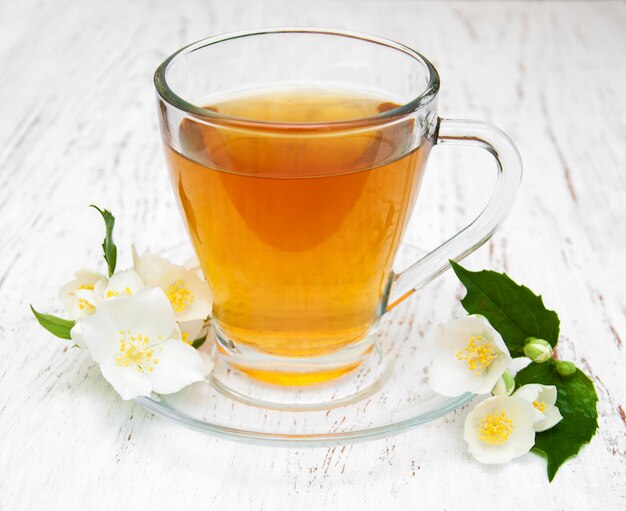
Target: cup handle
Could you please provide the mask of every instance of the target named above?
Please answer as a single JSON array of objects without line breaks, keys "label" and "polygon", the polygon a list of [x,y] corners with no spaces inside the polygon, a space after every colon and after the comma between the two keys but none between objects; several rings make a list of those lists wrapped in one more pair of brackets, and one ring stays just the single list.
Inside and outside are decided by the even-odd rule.
[{"label": "cup handle", "polygon": [[507,216],[512,206],[519,187],[522,174],[522,164],[519,152],[509,137],[501,130],[489,124],[477,121],[448,119],[440,119],[435,136],[435,144],[448,145],[468,145],[480,147],[491,153],[496,159],[498,171],[495,189],[487,205],[473,222],[401,273],[392,274],[385,312],[389,311],[413,293],[434,279],[450,267],[449,260],[459,261],[474,251],[488,240]]}]

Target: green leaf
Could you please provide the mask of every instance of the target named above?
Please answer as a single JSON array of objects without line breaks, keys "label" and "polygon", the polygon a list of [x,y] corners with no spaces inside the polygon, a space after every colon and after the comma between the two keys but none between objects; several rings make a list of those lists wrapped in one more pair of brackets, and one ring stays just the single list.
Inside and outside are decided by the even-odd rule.
[{"label": "green leaf", "polygon": [[106,209],[102,210],[93,204],[89,206],[97,210],[103,217],[105,224],[106,231],[105,238],[102,244],[104,258],[108,266],[109,277],[112,276],[115,271],[117,256],[117,249],[114,243],[112,234],[115,223],[115,217]]},{"label": "green leaf", "polygon": [[71,340],[70,331],[75,324],[75,321],[67,320],[51,315],[39,313],[30,305],[31,309],[37,320],[41,326],[57,337],[69,340]]},{"label": "green leaf", "polygon": [[208,334],[206,334],[202,337],[198,338],[193,341],[192,346],[193,348],[197,349],[201,347],[204,343],[206,341],[207,337]]},{"label": "green leaf", "polygon": [[517,284],[506,275],[492,271],[486,270],[475,272],[470,271],[450,260],[453,269],[459,279],[467,290],[467,294],[461,301],[462,305],[469,314],[480,314],[486,317],[490,323],[501,335],[513,357],[525,355],[523,350],[525,341],[529,336],[547,340],[553,347],[557,345],[559,332],[559,319],[557,314],[553,311],[546,309],[540,296],[535,295],[527,287]]},{"label": "green leaf", "polygon": [[560,466],[570,458],[578,454],[581,448],[591,440],[598,427],[597,420],[598,416],[596,406],[598,399],[593,383],[580,369],[568,376],[561,376],[556,369],[556,364],[550,362],[541,364],[532,363],[517,374],[515,378],[519,386],[531,383],[539,383],[545,385],[555,385],[558,391],[556,404],[563,417],[562,421],[549,430],[536,434],[536,441],[533,450],[544,456],[548,461],[547,469],[549,481],[552,481]]}]

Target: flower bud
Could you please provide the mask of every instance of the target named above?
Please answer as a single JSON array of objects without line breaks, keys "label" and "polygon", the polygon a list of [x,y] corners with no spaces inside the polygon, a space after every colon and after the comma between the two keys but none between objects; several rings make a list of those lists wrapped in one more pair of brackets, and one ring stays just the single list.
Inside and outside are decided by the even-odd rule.
[{"label": "flower bud", "polygon": [[505,371],[494,387],[492,391],[492,395],[497,396],[509,396],[512,394],[515,387],[515,381],[513,377],[509,371],[505,369]]},{"label": "flower bud", "polygon": [[572,362],[564,361],[558,361],[556,364],[556,368],[559,375],[563,377],[568,377],[573,375],[577,370],[576,366]]},{"label": "flower bud", "polygon": [[549,342],[545,340],[532,337],[529,337],[526,341],[524,348],[524,353],[532,362],[541,363],[548,361],[552,356],[552,348]]}]

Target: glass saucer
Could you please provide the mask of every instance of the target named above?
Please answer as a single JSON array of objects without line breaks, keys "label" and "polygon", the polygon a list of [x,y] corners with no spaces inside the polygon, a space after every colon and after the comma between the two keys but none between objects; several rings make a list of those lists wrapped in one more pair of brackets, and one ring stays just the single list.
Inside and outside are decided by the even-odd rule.
[{"label": "glass saucer", "polygon": [[[436,394],[428,385],[429,366],[438,352],[434,339],[437,324],[452,318],[452,310],[440,310],[441,301],[435,299],[442,287],[437,280],[421,290],[382,318],[377,334],[376,361],[385,360],[386,369],[378,384],[352,399],[345,401],[339,399],[326,406],[300,409],[255,405],[221,389],[218,381],[209,376],[203,381],[192,385],[175,394],[137,398],[135,401],[154,414],[170,419],[182,425],[216,436],[233,440],[275,444],[324,445],[361,441],[389,436],[441,417],[471,401],[475,397],[473,393],[451,398]],[[402,268],[409,261],[416,261],[421,251],[412,245],[404,245],[398,255],[395,266]],[[178,261],[184,260],[171,254],[182,251],[169,249],[164,255]],[[328,384],[342,385],[340,378]],[[202,346],[209,351],[212,346]]]}]

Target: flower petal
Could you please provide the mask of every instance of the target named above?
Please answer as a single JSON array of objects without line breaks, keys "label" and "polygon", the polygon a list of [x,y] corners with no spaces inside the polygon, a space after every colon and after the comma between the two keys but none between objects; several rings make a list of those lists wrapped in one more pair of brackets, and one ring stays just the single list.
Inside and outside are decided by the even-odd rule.
[{"label": "flower petal", "polygon": [[530,403],[531,403],[538,399],[539,393],[541,390],[541,386],[538,384],[526,384],[516,390],[513,396],[523,399]]},{"label": "flower petal", "polygon": [[133,246],[133,259],[136,270],[147,285],[160,287],[167,294],[172,286],[181,285],[191,293],[193,300],[182,309],[176,313],[177,319],[182,322],[198,319],[205,319],[210,315],[212,307],[212,298],[210,290],[206,282],[198,276],[196,270],[172,263],[166,259],[148,252],[141,256],[137,252]]},{"label": "flower petal", "polygon": [[102,364],[100,368],[103,376],[113,387],[116,391],[125,401],[140,396],[146,396],[150,395],[151,389],[151,384],[145,373],[140,372],[135,365],[125,366],[119,366],[112,364]]},{"label": "flower petal", "polygon": [[549,386],[539,384],[540,390],[538,394],[538,400],[543,402],[549,407],[555,405],[557,398],[557,391],[556,386],[552,385],[547,385]]},{"label": "flower petal", "polygon": [[94,293],[96,293],[100,299],[101,302],[104,299],[108,282],[109,281],[105,279],[97,282],[94,286]]},{"label": "flower petal", "polygon": [[173,331],[178,329],[175,320],[174,314],[169,301],[161,289],[157,288],[145,288],[134,295],[122,295],[116,298],[102,303],[98,309],[98,312],[102,311],[107,313],[116,326],[116,330],[130,330],[148,337],[154,342],[160,338],[168,339]]},{"label": "flower petal", "polygon": [[74,294],[77,288],[79,287],[78,280],[74,279],[67,282],[63,285],[59,291],[58,297],[61,302],[68,313],[73,319],[75,316],[75,301]]},{"label": "flower petal", "polygon": [[546,409],[543,420],[536,421],[534,427],[536,432],[541,432],[547,430],[551,428],[561,421],[563,418],[559,410],[555,405],[551,407]]},{"label": "flower petal", "polygon": [[134,245],[132,247],[134,268],[147,286],[159,286],[159,282],[163,279],[166,274],[174,270],[174,264],[164,258],[146,251],[143,255],[139,255]]},{"label": "flower petal", "polygon": [[102,274],[98,272],[88,269],[82,268],[78,271],[74,273],[75,277],[83,283],[88,284],[94,284],[100,280],[106,280],[106,277]]},{"label": "flower petal", "polygon": [[207,352],[198,350],[198,354],[199,354],[202,360],[203,368],[203,373],[205,377],[211,373],[214,367],[215,362],[211,356]]},{"label": "flower petal", "polygon": [[473,336],[481,335],[484,329],[484,323],[478,316],[474,315],[451,320],[444,324],[438,325],[436,336],[436,342],[445,348],[452,349],[465,346]]},{"label": "flower petal", "polygon": [[539,398],[541,391],[542,385],[538,384],[526,384],[514,392],[513,396],[518,398],[523,399],[532,405],[533,407],[535,418],[535,428],[538,423],[545,420],[545,415],[541,411],[534,407],[534,402],[541,399]]},{"label": "flower petal", "polygon": [[184,322],[179,323],[180,330],[183,338],[187,344],[192,344],[199,336],[204,326],[204,320],[202,319],[195,320]]},{"label": "flower petal", "polygon": [[485,338],[489,340],[492,345],[500,352],[510,357],[510,353],[502,337],[498,331],[493,328],[485,318],[481,316],[483,323],[483,327],[484,329],[482,334]]},{"label": "flower petal", "polygon": [[[78,296],[77,292],[91,292],[90,288],[94,287],[98,281],[106,278],[99,273],[83,269],[75,273],[75,279],[71,280],[62,286],[59,292],[59,298],[68,313],[72,319],[77,319],[94,313],[93,308],[80,307],[80,298],[85,299],[85,296]],[[97,304],[90,298],[88,302],[93,305]],[[92,297],[89,293],[87,296]]]},{"label": "flower petal", "polygon": [[154,391],[161,394],[170,394],[178,391],[194,382],[201,381],[204,377],[203,361],[198,352],[192,347],[180,341],[174,340],[170,340],[160,344],[155,352],[155,357],[159,361],[154,366],[153,372],[146,373],[151,382]]},{"label": "flower petal", "polygon": [[76,322],[70,331],[70,337],[73,342],[78,346],[83,349],[87,348],[86,347],[83,336],[80,322]]},{"label": "flower petal", "polygon": [[182,322],[186,322],[191,321],[198,319],[204,320],[210,316],[212,308],[210,302],[197,300],[192,301],[185,309],[175,314],[178,321]]},{"label": "flower petal", "polygon": [[205,319],[210,315],[212,307],[212,297],[207,283],[198,277],[194,272],[187,270],[181,266],[172,265],[171,269],[163,274],[157,283],[167,294],[172,287],[176,288],[180,286],[188,290],[193,298],[182,310],[176,312],[177,320],[181,322],[197,319]]},{"label": "flower petal", "polygon": [[188,259],[184,261],[183,266],[187,269],[196,272],[200,270],[200,262],[197,256],[193,255],[188,258]]},{"label": "flower petal", "polygon": [[208,313],[210,313],[210,309],[212,305],[212,295],[209,287],[206,281],[202,279],[194,272],[190,270],[186,270],[184,277],[185,283],[194,296],[195,301],[200,301],[207,302],[209,307]]},{"label": "flower petal", "polygon": [[96,362],[101,364],[113,361],[119,352],[119,328],[117,328],[113,319],[106,310],[102,310],[106,304],[103,304],[95,314],[80,319],[75,325],[80,325],[80,334],[84,347],[86,347],[92,359]]},{"label": "flower petal", "polygon": [[80,289],[75,291],[75,296],[80,299],[84,300],[96,308],[102,300],[100,296],[93,290],[84,289]]},{"label": "flower petal", "polygon": [[436,340],[438,344],[445,348],[452,349],[460,347],[465,347],[472,337],[482,337],[499,351],[510,356],[509,351],[500,334],[491,325],[484,316],[475,314],[460,318],[451,320],[444,324],[438,326],[436,336]]},{"label": "flower petal", "polygon": [[480,377],[470,370],[468,364],[464,361],[459,360],[456,356],[455,351],[448,350],[440,354],[431,365],[429,382],[431,387],[438,393],[448,396],[458,396],[471,391],[480,383]]},{"label": "flower petal", "polygon": [[135,294],[146,286],[137,272],[132,269],[123,271],[116,272],[110,279],[104,293],[104,298],[111,298],[111,296],[117,296],[125,294]]},{"label": "flower petal", "polygon": [[487,394],[491,392],[502,375],[508,368],[512,360],[510,356],[506,353],[499,353],[496,357],[486,369],[481,376],[483,377],[479,380],[476,380],[476,385],[472,391],[478,394]]}]

